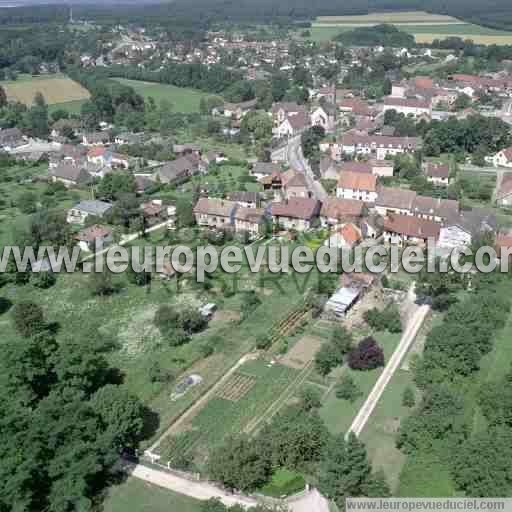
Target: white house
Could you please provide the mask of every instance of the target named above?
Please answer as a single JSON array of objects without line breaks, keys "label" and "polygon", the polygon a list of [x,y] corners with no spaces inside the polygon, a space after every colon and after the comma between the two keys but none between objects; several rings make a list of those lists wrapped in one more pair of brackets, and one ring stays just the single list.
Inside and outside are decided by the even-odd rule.
[{"label": "white house", "polygon": [[496,167],[503,167],[512,168],[512,147],[504,149],[494,155],[492,158],[493,165]]},{"label": "white house", "polygon": [[420,116],[425,115],[430,117],[431,113],[431,105],[430,101],[423,100],[412,98],[414,99],[389,96],[384,99],[383,112],[394,110],[399,113],[416,118]]},{"label": "white house", "polygon": [[375,203],[377,196],[377,177],[371,174],[346,171],[341,173],[338,181],[336,193],[338,198],[353,199],[370,203]]},{"label": "white house", "polygon": [[335,127],[336,117],[335,106],[327,104],[321,105],[315,108],[312,112],[310,116],[311,124],[313,126],[321,126],[328,133],[334,131]]},{"label": "white house", "polygon": [[342,148],[345,153],[350,154],[355,154],[372,155],[378,160],[384,160],[388,155],[392,156],[406,152],[413,152],[421,148],[422,144],[420,138],[412,137],[396,137],[372,135],[361,135],[353,133],[346,133],[342,138]]}]

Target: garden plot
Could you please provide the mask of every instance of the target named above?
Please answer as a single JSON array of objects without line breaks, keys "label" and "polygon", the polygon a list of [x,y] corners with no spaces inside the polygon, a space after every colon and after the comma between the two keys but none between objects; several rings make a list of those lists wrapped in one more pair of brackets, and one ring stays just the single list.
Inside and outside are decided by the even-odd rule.
[{"label": "garden plot", "polygon": [[302,337],[282,359],[281,362],[282,364],[295,369],[303,369],[309,362],[313,360],[315,356],[322,344],[322,339],[316,336],[307,335]]},{"label": "garden plot", "polygon": [[205,460],[208,450],[222,442],[227,435],[242,432],[249,423],[263,415],[266,411],[281,395],[298,375],[297,370],[278,364],[271,364],[262,358],[254,361],[249,361],[242,365],[238,370],[224,385],[217,394],[207,401],[203,407],[197,410],[196,414],[180,427],[179,431],[165,439],[158,448],[160,454],[165,462],[185,459],[196,462],[200,466]]}]

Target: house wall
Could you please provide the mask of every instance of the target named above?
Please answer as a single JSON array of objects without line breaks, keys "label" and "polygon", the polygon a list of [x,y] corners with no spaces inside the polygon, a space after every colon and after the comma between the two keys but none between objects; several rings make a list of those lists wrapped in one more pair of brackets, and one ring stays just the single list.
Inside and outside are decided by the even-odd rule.
[{"label": "house wall", "polygon": [[228,217],[211,215],[207,214],[200,214],[196,213],[195,216],[197,224],[201,226],[213,228],[218,229],[223,229],[227,228],[231,226],[231,219]]},{"label": "house wall", "polygon": [[369,191],[357,189],[349,189],[338,187],[336,194],[338,198],[353,199],[373,203],[377,200],[377,192],[373,191]]},{"label": "house wall", "polygon": [[277,223],[285,229],[290,230],[288,229],[293,229],[299,231],[303,231],[309,229],[310,225],[310,220],[292,218],[288,217],[274,217],[275,222]]}]

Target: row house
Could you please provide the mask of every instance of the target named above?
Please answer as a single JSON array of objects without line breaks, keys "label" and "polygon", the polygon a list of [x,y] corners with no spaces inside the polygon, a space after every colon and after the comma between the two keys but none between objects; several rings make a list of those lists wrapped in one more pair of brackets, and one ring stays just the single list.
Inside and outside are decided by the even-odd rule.
[{"label": "row house", "polygon": [[368,161],[351,161],[343,162],[339,167],[339,172],[353,172],[367,174],[372,174],[378,177],[393,177],[394,169],[393,161],[389,160],[370,160]]},{"label": "row house", "polygon": [[223,112],[224,116],[236,120],[240,120],[251,111],[255,110],[257,102],[257,99],[251,100],[239,103],[231,103],[225,102],[223,108]]},{"label": "row house", "polygon": [[375,205],[375,209],[378,214],[382,216],[397,215],[412,216],[436,222],[443,222],[447,219],[459,214],[460,207],[459,202],[454,200],[441,199],[418,195],[414,191],[391,187],[385,187],[381,186],[378,191],[378,196]]},{"label": "row house", "polygon": [[235,232],[240,233],[247,233],[253,238],[263,234],[265,227],[265,211],[260,208],[254,208],[238,207],[234,214],[234,224]]},{"label": "row house", "polygon": [[236,203],[240,206],[246,208],[253,208],[255,209],[259,207],[261,202],[261,196],[259,192],[245,191],[235,191],[227,194],[227,199]]},{"label": "row house", "polygon": [[111,141],[111,133],[108,131],[101,131],[99,132],[85,133],[82,137],[82,144],[87,147],[92,146],[103,146],[109,144]]},{"label": "row house", "polygon": [[384,241],[391,244],[395,244],[400,246],[408,244],[422,245],[426,245],[429,239],[436,241],[438,240],[440,231],[440,225],[435,222],[411,216],[391,214],[384,218],[383,235]]},{"label": "row house", "polygon": [[275,223],[288,230],[304,231],[311,228],[314,222],[318,218],[321,207],[321,203],[315,199],[309,198],[293,198],[286,201],[272,204],[270,210],[271,215]]},{"label": "row house", "polygon": [[54,183],[58,182],[63,183],[66,188],[77,187],[89,183],[92,178],[90,174],[83,166],[65,163],[61,163],[56,166],[49,169],[49,180]]},{"label": "row house", "polygon": [[364,202],[352,199],[337,198],[329,197],[323,202],[320,213],[320,219],[322,227],[334,227],[342,225],[349,222],[359,224],[363,218],[368,213],[367,208]]},{"label": "row house", "polygon": [[351,199],[362,201],[373,204],[377,198],[377,177],[371,174],[346,171],[341,173],[337,184],[336,195],[338,198]]},{"label": "row house", "polygon": [[393,110],[399,113],[416,118],[423,116],[430,118],[432,109],[431,104],[429,101],[413,98],[398,98],[389,96],[384,99],[383,113]]},{"label": "row house", "polygon": [[414,152],[422,148],[422,142],[420,138],[412,137],[394,137],[374,135],[360,135],[352,133],[347,133],[342,138],[342,149],[344,153],[351,154],[374,155],[377,160],[384,160],[388,155],[391,156],[407,152]]},{"label": "row house", "polygon": [[211,229],[229,230],[233,230],[238,233],[245,232],[253,236],[256,236],[262,233],[265,223],[265,213],[263,209],[257,208],[248,208],[239,206],[237,202],[222,199],[212,198],[200,198],[194,208],[194,214],[196,222],[199,226]]}]

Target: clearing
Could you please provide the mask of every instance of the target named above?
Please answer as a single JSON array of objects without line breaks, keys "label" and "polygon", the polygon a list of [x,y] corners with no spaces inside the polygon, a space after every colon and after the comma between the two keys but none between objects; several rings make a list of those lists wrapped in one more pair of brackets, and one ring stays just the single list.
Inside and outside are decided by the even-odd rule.
[{"label": "clearing", "polygon": [[15,81],[4,81],[0,83],[5,90],[8,98],[12,100],[16,100],[27,105],[32,105],[36,92],[42,93],[48,105],[66,104],[78,102],[82,102],[89,99],[90,95],[88,91],[79,84],[62,74],[56,74],[37,77],[33,77],[28,75],[22,75]]},{"label": "clearing", "polygon": [[177,87],[172,85],[125,79],[114,79],[122,84],[132,87],[136,92],[145,98],[153,97],[158,105],[162,100],[166,100],[173,104],[173,110],[177,112],[188,113],[195,113],[199,112],[199,107],[201,98],[209,96],[209,94],[194,89]]}]

